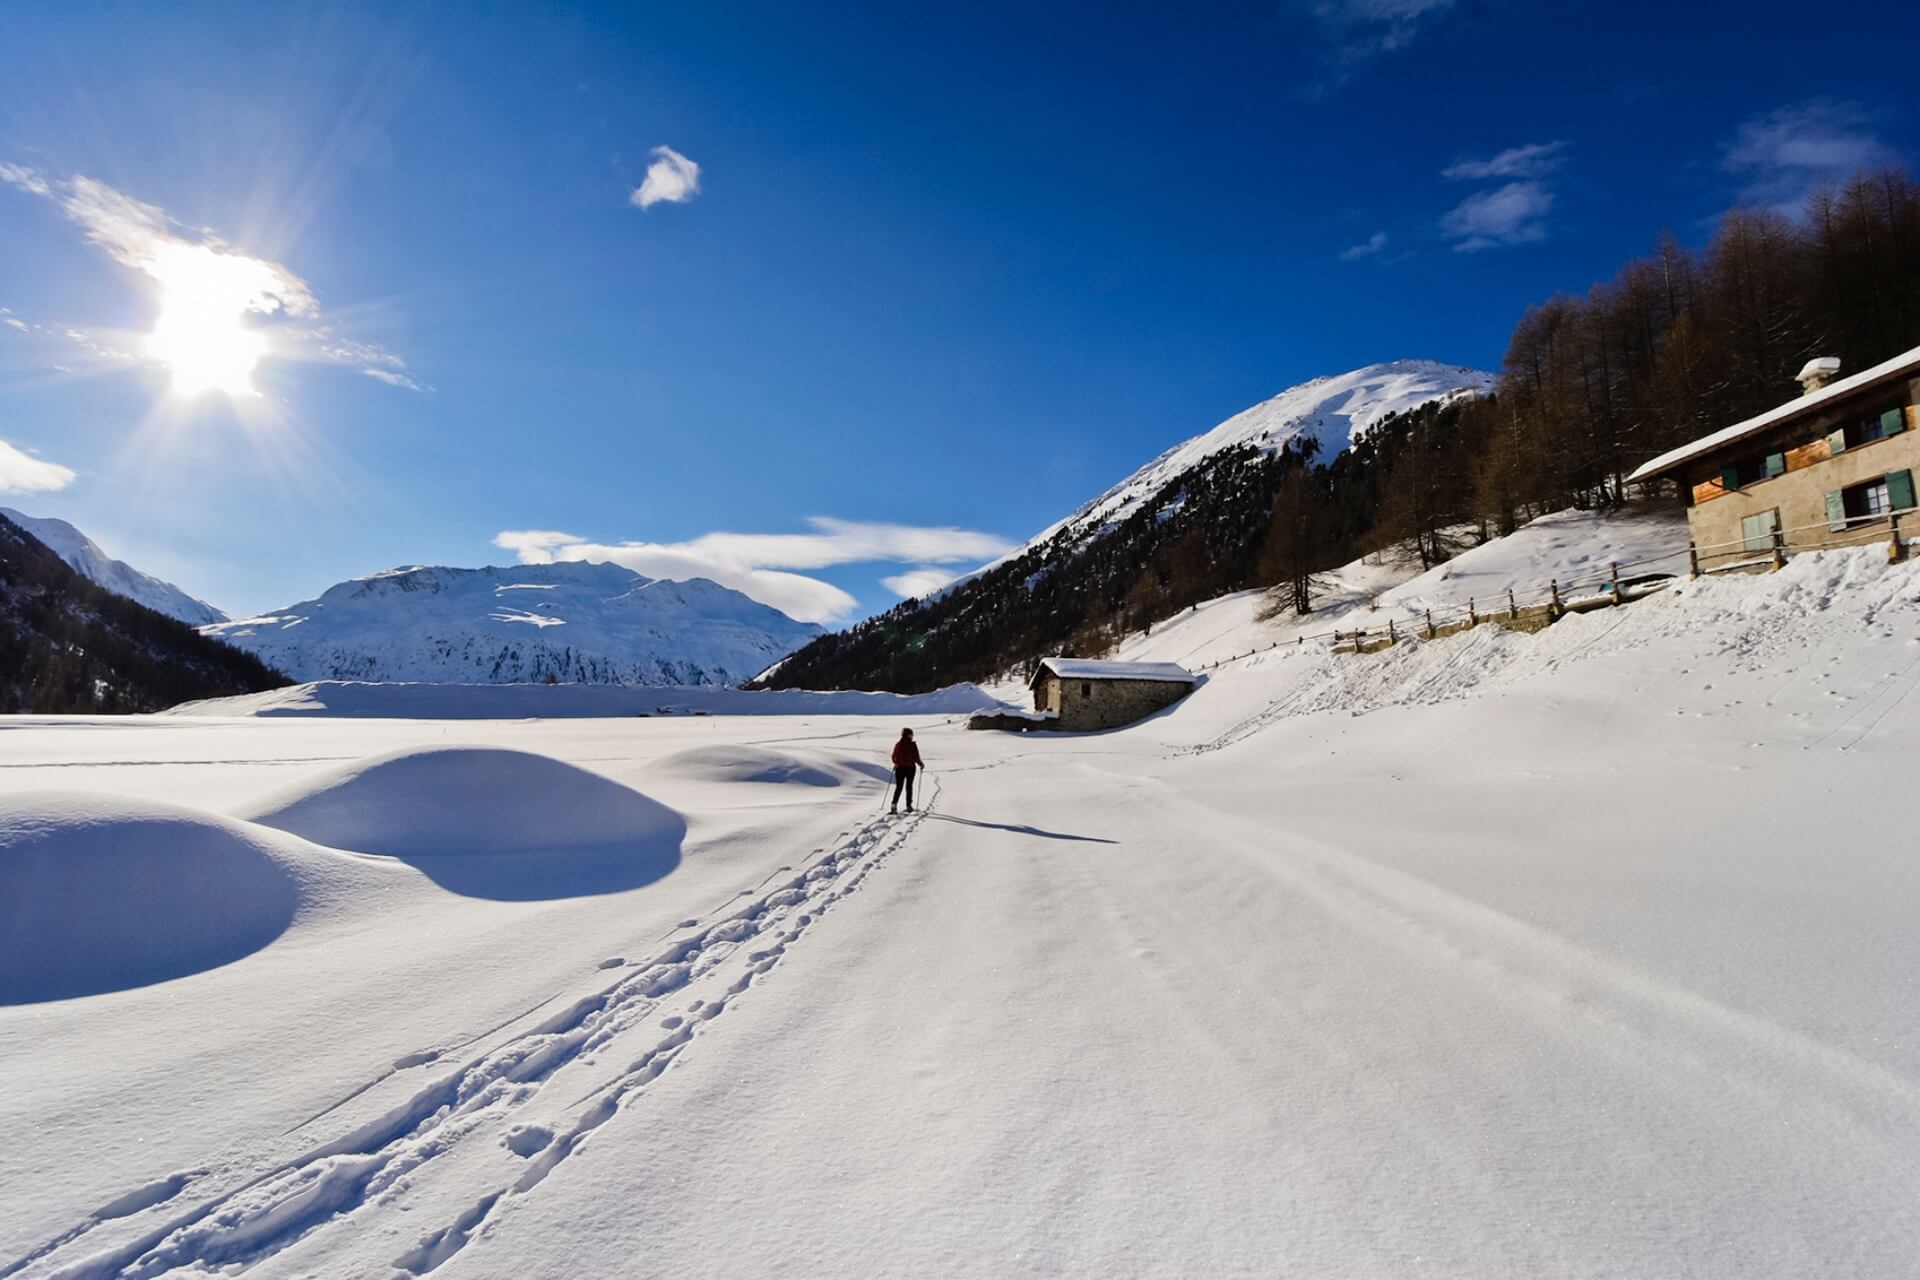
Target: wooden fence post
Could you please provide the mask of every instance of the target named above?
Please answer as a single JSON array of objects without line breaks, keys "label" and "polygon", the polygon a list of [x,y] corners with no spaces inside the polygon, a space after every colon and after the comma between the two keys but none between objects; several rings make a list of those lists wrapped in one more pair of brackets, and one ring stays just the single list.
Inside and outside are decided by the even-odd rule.
[{"label": "wooden fence post", "polygon": [[1784,532],[1777,527],[1772,531],[1771,540],[1773,568],[1777,571],[1785,567],[1785,551]]},{"label": "wooden fence post", "polygon": [[1470,627],[1477,627],[1479,622],[1474,597],[1469,597],[1469,607]]},{"label": "wooden fence post", "polygon": [[1896,563],[1905,559],[1905,550],[1900,529],[1901,512],[1893,512],[1890,516],[1891,531],[1888,554],[1889,563]]},{"label": "wooden fence post", "polygon": [[1696,579],[1700,576],[1701,572],[1699,553],[1694,543],[1690,538],[1688,550],[1690,561],[1690,577]]},{"label": "wooden fence post", "polygon": [[1395,630],[1395,624],[1393,619],[1389,618],[1388,627],[1389,645],[1397,643],[1397,636]]},{"label": "wooden fence post", "polygon": [[1517,619],[1517,605],[1513,591],[1510,587],[1507,592],[1509,599],[1509,619],[1513,620]]},{"label": "wooden fence post", "polygon": [[1425,611],[1429,641],[1437,637],[1436,635],[1431,611],[1430,608]]},{"label": "wooden fence post", "polygon": [[1562,611],[1562,604],[1556,578],[1550,581],[1550,590],[1551,594],[1548,615],[1550,621],[1557,618]]},{"label": "wooden fence post", "polygon": [[1618,561],[1610,562],[1611,576],[1611,591],[1614,605],[1619,605],[1622,601]]}]

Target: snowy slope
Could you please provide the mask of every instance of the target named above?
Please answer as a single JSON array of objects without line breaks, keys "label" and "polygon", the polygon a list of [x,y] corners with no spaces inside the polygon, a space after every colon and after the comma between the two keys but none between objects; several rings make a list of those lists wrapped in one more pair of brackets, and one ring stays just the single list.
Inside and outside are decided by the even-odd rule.
[{"label": "snowy slope", "polygon": [[1273,452],[1300,438],[1318,440],[1321,460],[1330,460],[1390,414],[1403,413],[1430,402],[1489,391],[1495,383],[1494,374],[1427,360],[1403,360],[1372,365],[1340,375],[1316,378],[1295,386],[1170,449],[1012,553],[1014,557],[1069,530],[1076,540],[1120,522],[1135,508],[1207,457],[1229,447],[1250,444]]},{"label": "snowy slope", "polygon": [[418,681],[452,683],[533,683],[552,677],[563,683],[654,685],[710,685],[742,682],[821,631],[710,580],[652,580],[616,565],[570,562],[550,565],[478,568],[414,567],[391,570],[332,586],[318,598],[263,616],[207,627],[207,632],[249,651],[298,680]]},{"label": "snowy slope", "polygon": [[60,556],[73,570],[107,589],[178,620],[197,626],[227,621],[228,615],[178,588],[111,557],[72,524],[60,519],[31,517],[10,508],[0,507],[0,515],[26,530]]},{"label": "snowy slope", "polygon": [[[1780,573],[1697,581],[1530,636],[1489,628],[1358,657],[1298,645],[1224,667],[1166,716],[1100,736],[1012,736],[913,722],[931,767],[926,814],[875,818],[894,718],[762,717],[436,722],[326,718],[11,720],[0,735],[0,963],[17,984],[0,1007],[0,1272],[22,1275],[838,1275],[1909,1276],[1920,1231],[1920,932],[1908,782],[1920,743],[1920,568],[1870,547],[1797,557]],[[1524,571],[1619,545],[1599,521],[1488,549]],[[1268,634],[1230,598],[1191,615],[1222,650]],[[155,869],[170,874],[162,912],[136,912]],[[170,916],[205,917],[208,946]]]}]

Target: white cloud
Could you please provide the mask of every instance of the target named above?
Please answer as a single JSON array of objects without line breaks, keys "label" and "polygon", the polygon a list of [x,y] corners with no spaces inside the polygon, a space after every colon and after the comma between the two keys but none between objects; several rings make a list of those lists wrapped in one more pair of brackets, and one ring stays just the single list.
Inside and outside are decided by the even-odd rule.
[{"label": "white cloud", "polygon": [[[184,225],[157,206],[140,201],[84,174],[57,180],[20,165],[0,163],[0,182],[51,201],[112,259],[151,278],[163,303],[153,336],[157,343],[169,330],[168,306],[190,306],[192,313],[183,318],[195,330],[213,320],[249,316],[259,319],[318,318],[321,307],[307,282],[283,264],[241,252],[213,233]],[[323,338],[318,357],[329,362],[353,364],[370,373],[382,368],[404,375],[405,362],[377,345],[333,338],[325,325],[307,331],[278,330],[286,339]],[[409,375],[381,380],[416,390],[427,389]],[[71,327],[67,336],[94,349],[96,341]]]},{"label": "white cloud", "polygon": [[1406,48],[1416,40],[1424,22],[1453,8],[1457,0],[1309,0],[1301,6],[1319,28],[1329,54],[1328,81],[1304,87],[1311,94],[1321,93],[1345,80],[1355,67],[1379,55]]},{"label": "white cloud", "polygon": [[1347,261],[1352,261],[1378,255],[1385,250],[1389,240],[1387,233],[1379,231],[1370,236],[1367,240],[1349,247],[1341,252],[1340,259]]},{"label": "white cloud", "polygon": [[1777,109],[1744,121],[1725,148],[1721,168],[1741,178],[1743,200],[1771,205],[1796,214],[1808,193],[1825,180],[1843,180],[1857,170],[1896,164],[1899,156],[1874,133],[1872,115],[1859,104],[1821,99]]},{"label": "white cloud", "polygon": [[21,493],[51,492],[65,488],[75,479],[75,472],[64,466],[40,459],[0,439],[0,492]]},{"label": "white cloud", "polygon": [[31,169],[8,163],[0,162],[0,180],[39,196],[49,196],[51,192],[47,182]]},{"label": "white cloud", "polygon": [[700,165],[667,145],[652,148],[653,162],[649,165],[641,185],[630,193],[629,202],[644,210],[660,202],[687,203],[700,191]]},{"label": "white cloud", "polygon": [[1441,219],[1442,234],[1456,242],[1453,247],[1457,252],[1472,252],[1499,246],[1536,242],[1547,237],[1545,218],[1553,206],[1555,196],[1541,182],[1517,181],[1470,196]]},{"label": "white cloud", "polygon": [[[679,543],[626,542],[607,545],[554,530],[508,530],[496,536],[494,545],[515,552],[522,564],[585,560],[620,564],[650,577],[680,579],[703,577],[736,589],[804,621],[829,622],[845,619],[858,607],[854,597],[833,584],[792,571],[880,561],[914,564],[918,574],[934,573],[936,565],[987,561],[1010,551],[1013,545],[994,535],[951,527],[923,527],[817,517],[807,520],[812,532],[788,534],[712,533]],[[914,577],[911,572],[888,580],[888,585]]]},{"label": "white cloud", "polygon": [[384,368],[367,367],[360,370],[361,374],[390,386],[423,393],[431,392],[432,388],[419,382],[406,373]]},{"label": "white cloud", "polygon": [[1559,168],[1564,163],[1567,144],[1564,140],[1508,148],[1486,159],[1462,159],[1442,170],[1442,176],[1454,180],[1484,180],[1498,178],[1531,178],[1543,176]]},{"label": "white cloud", "polygon": [[939,590],[955,580],[960,575],[944,569],[922,566],[904,573],[883,578],[881,583],[890,590],[905,599],[920,598]]}]

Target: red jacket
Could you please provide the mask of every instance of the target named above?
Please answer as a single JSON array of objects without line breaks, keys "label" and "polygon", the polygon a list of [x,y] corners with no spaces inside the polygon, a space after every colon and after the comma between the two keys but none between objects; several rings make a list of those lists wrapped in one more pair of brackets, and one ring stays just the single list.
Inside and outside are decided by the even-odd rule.
[{"label": "red jacket", "polygon": [[924,767],[916,742],[910,739],[903,738],[895,743],[891,757],[893,766],[897,769],[912,767]]}]

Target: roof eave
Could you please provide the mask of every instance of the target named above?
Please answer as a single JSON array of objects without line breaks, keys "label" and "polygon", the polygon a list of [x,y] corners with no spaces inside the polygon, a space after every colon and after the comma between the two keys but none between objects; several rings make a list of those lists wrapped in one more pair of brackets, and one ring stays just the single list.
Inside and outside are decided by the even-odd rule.
[{"label": "roof eave", "polygon": [[1920,371],[1920,347],[1916,347],[1850,377],[1837,380],[1820,389],[1651,459],[1628,476],[1627,483],[1636,483],[1668,474],[1686,463],[1741,442],[1760,432],[1790,423],[1803,413],[1810,413],[1837,400]]}]

